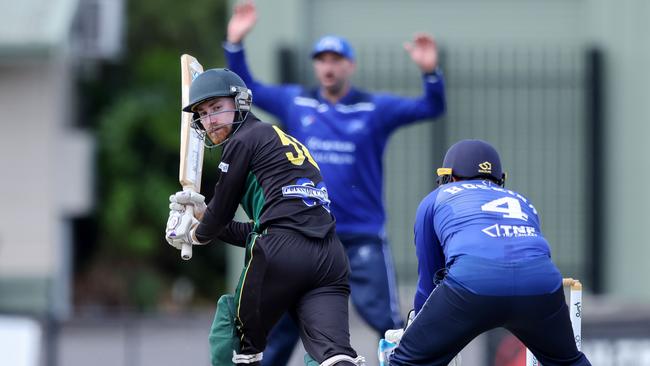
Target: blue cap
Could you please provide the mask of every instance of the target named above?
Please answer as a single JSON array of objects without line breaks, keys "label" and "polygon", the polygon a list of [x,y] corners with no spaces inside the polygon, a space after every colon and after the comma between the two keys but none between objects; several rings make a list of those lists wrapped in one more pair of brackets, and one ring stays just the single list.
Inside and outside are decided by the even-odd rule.
[{"label": "blue cap", "polygon": [[327,35],[318,40],[314,45],[312,51],[311,56],[313,58],[324,52],[331,52],[336,53],[350,60],[354,60],[354,51],[348,41],[344,38],[337,36],[331,35]]},{"label": "blue cap", "polygon": [[490,177],[499,182],[503,182],[505,176],[502,170],[499,154],[493,146],[486,142],[481,140],[461,140],[450,147],[445,156],[442,168],[438,168],[438,176],[451,175],[463,178]]}]

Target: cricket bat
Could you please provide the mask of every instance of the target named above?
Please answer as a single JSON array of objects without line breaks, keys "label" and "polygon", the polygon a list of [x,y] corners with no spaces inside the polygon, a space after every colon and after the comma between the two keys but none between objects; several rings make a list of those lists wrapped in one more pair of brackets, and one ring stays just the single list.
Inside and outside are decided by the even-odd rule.
[{"label": "cricket bat", "polygon": [[[189,191],[200,192],[203,161],[204,153],[204,137],[191,127],[193,113],[181,111],[181,116],[179,181],[184,191],[191,190]],[[192,81],[203,72],[203,66],[192,56],[184,53],[181,57],[181,103],[183,107],[189,104],[189,92]],[[192,256],[192,246],[189,244],[183,244],[181,251],[181,258],[188,261]],[[193,208],[190,204],[187,208],[185,215],[193,215]],[[179,227],[180,231],[185,230],[189,230],[189,223],[186,228]],[[181,220],[182,222],[191,222],[191,220]]]}]

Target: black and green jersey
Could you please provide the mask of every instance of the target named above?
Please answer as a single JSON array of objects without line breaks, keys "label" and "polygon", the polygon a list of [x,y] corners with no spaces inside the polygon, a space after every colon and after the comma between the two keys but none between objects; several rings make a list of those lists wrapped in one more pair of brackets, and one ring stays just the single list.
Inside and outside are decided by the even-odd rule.
[{"label": "black and green jersey", "polygon": [[[251,230],[259,232],[270,226],[292,230],[312,238],[323,238],[334,229],[335,223],[329,209],[330,201],[318,166],[305,146],[293,137],[282,132],[278,127],[262,122],[250,113],[246,120],[225,144],[219,168],[221,173],[212,199],[209,203],[204,217],[196,232],[197,240],[207,241],[217,237],[234,244],[243,244],[246,236]],[[254,223],[246,224],[232,221],[239,203]]]}]

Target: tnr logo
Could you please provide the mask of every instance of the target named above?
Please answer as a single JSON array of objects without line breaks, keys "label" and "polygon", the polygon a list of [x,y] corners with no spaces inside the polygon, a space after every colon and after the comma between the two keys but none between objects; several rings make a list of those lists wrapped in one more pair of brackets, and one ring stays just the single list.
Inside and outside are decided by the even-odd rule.
[{"label": "tnr logo", "polygon": [[489,236],[494,238],[501,237],[532,237],[537,236],[537,234],[534,227],[530,226],[520,225],[503,225],[495,224],[485,228],[481,230]]}]

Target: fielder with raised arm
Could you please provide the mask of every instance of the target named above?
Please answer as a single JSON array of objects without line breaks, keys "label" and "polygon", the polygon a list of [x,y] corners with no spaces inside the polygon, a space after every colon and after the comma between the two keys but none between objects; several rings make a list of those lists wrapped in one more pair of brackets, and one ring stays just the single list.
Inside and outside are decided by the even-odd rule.
[{"label": "fielder with raised arm", "polygon": [[[167,229],[166,238],[170,244],[179,249],[185,244],[204,245],[216,238],[246,249],[246,263],[234,296],[223,295],[219,302],[217,312],[210,334],[212,365],[219,366],[237,364],[260,365],[269,331],[286,311],[298,325],[303,344],[308,353],[307,361],[325,365],[351,366],[361,364],[362,360],[350,345],[348,320],[349,268],[343,247],[335,234],[335,221],[330,212],[330,200],[317,164],[303,145],[271,124],[261,122],[251,112],[252,94],[240,77],[228,69],[211,69],[200,74],[191,84],[188,104],[183,109],[195,115],[194,127],[204,134],[209,143],[224,146],[218,169],[222,172],[215,187],[213,199],[206,206],[202,195],[185,190],[171,196],[170,217],[179,217],[191,204],[195,216],[189,231],[177,236],[173,229]],[[239,203],[253,222],[243,223],[232,220]]]},{"label": "fielder with raised arm", "polygon": [[474,338],[485,331],[499,327],[507,328],[524,343],[544,366],[590,366],[586,356],[577,349],[563,290],[562,275],[551,260],[549,246],[541,231],[538,214],[531,202],[521,194],[504,188],[505,175],[502,171],[499,155],[491,145],[481,140],[461,140],[447,151],[442,168],[438,169],[439,187],[423,199],[417,211],[414,231],[419,276],[414,303],[415,318],[398,341],[399,345],[389,357],[389,366],[445,365]]}]

